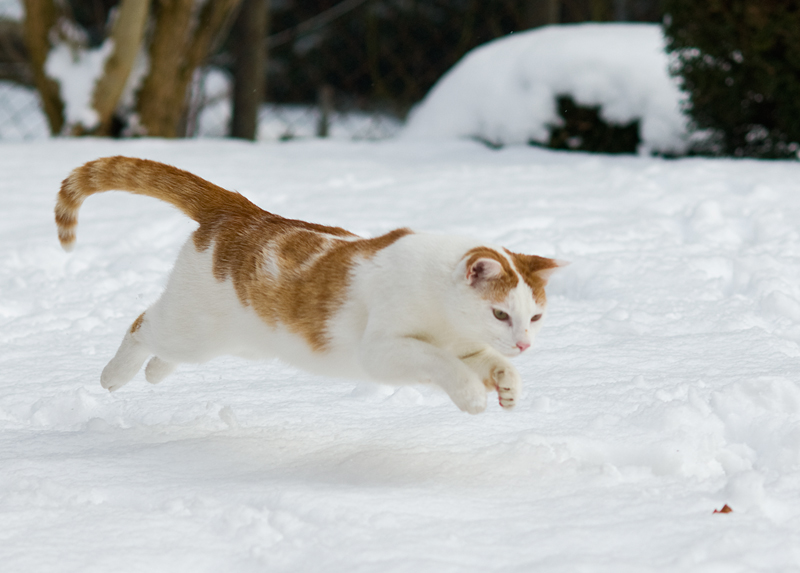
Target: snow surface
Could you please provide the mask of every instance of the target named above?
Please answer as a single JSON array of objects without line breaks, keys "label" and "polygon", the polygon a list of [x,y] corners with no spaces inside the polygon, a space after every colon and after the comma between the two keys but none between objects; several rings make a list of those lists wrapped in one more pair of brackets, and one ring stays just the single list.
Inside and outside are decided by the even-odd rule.
[{"label": "snow surface", "polygon": [[600,115],[608,122],[623,124],[639,119],[643,151],[683,153],[687,145],[687,122],[680,110],[681,94],[676,80],[670,77],[661,26],[650,24],[589,24],[551,26],[506,36],[474,49],[439,80],[411,115],[405,133],[410,138],[436,138],[471,137],[490,141],[496,144],[523,144],[533,141],[546,143],[549,138],[549,126],[562,123],[556,109],[556,97],[570,94],[576,102],[585,106],[601,106]]},{"label": "snow surface", "polygon": [[[522,147],[493,151],[472,142],[443,143],[302,141],[280,144],[201,140],[192,141],[62,139],[0,146],[0,561],[4,572],[324,571],[328,572],[573,571],[798,571],[800,562],[800,163],[595,156]],[[114,395],[101,389],[98,376],[133,319],[157,298],[180,246],[196,225],[164,203],[119,192],[92,197],[84,204],[75,252],[61,252],[51,216],[61,178],[84,161],[114,153],[170,162],[243,194],[273,212],[375,235],[399,226],[449,233],[468,233],[525,252],[567,259],[574,263],[551,281],[549,316],[533,350],[516,361],[525,383],[521,404],[511,413],[494,404],[478,417],[460,413],[441,392],[425,386],[397,388],[310,376],[282,365],[227,358],[183,368],[159,386],[148,385],[142,375]],[[735,511],[726,515],[712,514],[726,503]]]}]

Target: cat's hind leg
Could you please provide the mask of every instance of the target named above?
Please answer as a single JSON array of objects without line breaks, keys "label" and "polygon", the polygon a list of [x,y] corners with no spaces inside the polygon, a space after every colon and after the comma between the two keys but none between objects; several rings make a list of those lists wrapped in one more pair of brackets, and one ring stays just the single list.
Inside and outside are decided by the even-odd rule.
[{"label": "cat's hind leg", "polygon": [[141,368],[146,358],[152,354],[142,342],[139,332],[146,315],[143,312],[126,333],[116,354],[106,366],[101,375],[101,386],[111,391],[115,391],[129,382]]},{"label": "cat's hind leg", "polygon": [[152,384],[158,384],[176,369],[177,365],[176,363],[166,361],[157,356],[153,356],[149,361],[145,369],[145,376],[147,381]]}]

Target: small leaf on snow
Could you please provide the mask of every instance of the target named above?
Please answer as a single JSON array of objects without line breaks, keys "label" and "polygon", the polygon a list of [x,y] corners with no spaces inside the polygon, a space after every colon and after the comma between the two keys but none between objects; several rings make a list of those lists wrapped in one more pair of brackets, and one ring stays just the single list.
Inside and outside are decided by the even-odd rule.
[{"label": "small leaf on snow", "polygon": [[732,508],[726,504],[725,504],[722,509],[719,510],[715,509],[713,513],[715,514],[720,513],[729,513],[733,512]]}]

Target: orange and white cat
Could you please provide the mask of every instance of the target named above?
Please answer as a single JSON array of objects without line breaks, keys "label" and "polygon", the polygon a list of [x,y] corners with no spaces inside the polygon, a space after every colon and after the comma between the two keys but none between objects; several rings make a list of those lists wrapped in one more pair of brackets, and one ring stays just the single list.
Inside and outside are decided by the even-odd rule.
[{"label": "orange and white cat", "polygon": [[546,309],[545,286],[551,274],[564,262],[546,258],[519,254],[469,238],[417,233],[402,228],[368,240],[340,228],[287,219],[264,211],[243,197],[174,167],[142,159],[111,157],[91,161],[73,171],[62,183],[55,209],[59,238],[66,251],[74,246],[78,210],[87,196],[112,189],[158,198],[172,204],[200,224],[181,251],[162,297],[131,324],[118,351],[102,372],[101,385],[113,392],[131,380],[150,356],[145,372],[147,381],[158,384],[182,362],[200,363],[224,354],[255,358],[279,358],[298,367],[321,374],[396,383],[430,382],[440,386],[460,409],[474,414],[486,409],[487,391],[497,391],[502,408],[512,408],[519,400],[521,378],[508,359],[526,351],[539,329]]}]

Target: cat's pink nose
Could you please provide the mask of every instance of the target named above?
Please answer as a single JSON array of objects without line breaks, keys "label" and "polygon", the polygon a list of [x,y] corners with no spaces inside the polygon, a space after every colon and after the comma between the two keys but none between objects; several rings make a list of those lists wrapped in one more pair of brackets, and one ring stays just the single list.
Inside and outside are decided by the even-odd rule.
[{"label": "cat's pink nose", "polygon": [[528,342],[521,341],[517,343],[517,347],[519,348],[520,352],[524,351],[532,345]]}]

